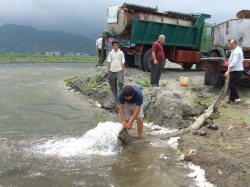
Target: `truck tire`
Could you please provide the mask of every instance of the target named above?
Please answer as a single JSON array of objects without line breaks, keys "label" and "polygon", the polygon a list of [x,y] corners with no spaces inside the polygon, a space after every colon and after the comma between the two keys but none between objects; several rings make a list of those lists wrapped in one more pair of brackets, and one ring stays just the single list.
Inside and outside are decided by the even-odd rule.
[{"label": "truck tire", "polygon": [[143,59],[143,66],[141,67],[143,67],[145,71],[151,72],[151,63],[152,53],[152,49],[148,49],[144,54]]},{"label": "truck tire", "polygon": [[[143,62],[142,66],[144,71],[146,71],[151,72],[151,68],[152,64],[151,65],[152,53],[152,49],[148,49],[144,54],[143,56],[143,60],[142,64]],[[164,69],[166,61],[165,59],[163,63],[162,69]]]},{"label": "truck tire", "polygon": [[134,67],[135,66],[134,57],[133,55],[128,54],[125,52],[124,51],[125,60],[125,64],[130,67]]},{"label": "truck tire", "polygon": [[208,57],[219,57],[221,55],[219,54],[218,53],[218,52],[214,50],[212,52],[211,50],[208,54]]},{"label": "truck tire", "polygon": [[141,60],[141,67],[142,71],[146,71],[145,64],[144,65],[144,60],[145,52],[148,50],[144,50],[142,53]]},{"label": "truck tire", "polygon": [[194,63],[184,63],[181,65],[183,69],[188,70],[192,68],[193,64]]}]

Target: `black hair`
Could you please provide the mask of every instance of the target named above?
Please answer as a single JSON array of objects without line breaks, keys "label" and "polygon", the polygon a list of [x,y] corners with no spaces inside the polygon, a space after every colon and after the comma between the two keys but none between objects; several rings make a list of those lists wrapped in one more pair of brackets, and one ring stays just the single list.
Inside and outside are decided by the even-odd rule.
[{"label": "black hair", "polygon": [[123,92],[125,97],[133,96],[134,94],[134,88],[132,86],[128,85],[123,88]]},{"label": "black hair", "polygon": [[119,45],[119,42],[115,40],[113,41],[112,42],[112,46],[115,44]]}]

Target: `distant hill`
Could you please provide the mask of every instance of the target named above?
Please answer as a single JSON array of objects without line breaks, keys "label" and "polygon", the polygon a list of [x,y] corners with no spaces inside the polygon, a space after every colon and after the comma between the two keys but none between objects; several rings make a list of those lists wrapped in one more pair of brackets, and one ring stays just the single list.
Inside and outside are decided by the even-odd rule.
[{"label": "distant hill", "polygon": [[24,26],[11,24],[7,24],[0,27],[0,52],[48,52],[52,51],[69,52],[78,52],[82,53],[91,54],[95,53],[95,41],[82,36],[56,31],[41,31],[37,30],[32,27],[28,26]]}]

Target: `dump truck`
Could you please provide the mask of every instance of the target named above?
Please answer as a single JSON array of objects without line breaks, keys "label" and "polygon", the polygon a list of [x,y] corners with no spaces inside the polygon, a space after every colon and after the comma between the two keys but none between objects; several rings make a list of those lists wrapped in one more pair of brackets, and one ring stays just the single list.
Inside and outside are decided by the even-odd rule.
[{"label": "dump truck", "polygon": [[212,45],[212,39],[211,35],[213,24],[205,22],[205,19],[212,17],[207,14],[186,14],[172,11],[160,12],[155,8],[124,3],[122,6],[116,6],[108,7],[107,30],[104,30],[103,37],[112,38],[118,41],[125,55],[126,64],[129,66],[137,66],[146,71],[151,71],[151,48],[153,43],[157,40],[159,35],[164,34],[166,37],[166,41],[163,45],[166,58],[170,61],[181,65],[185,69],[191,69],[194,63],[197,69],[202,69],[203,67],[199,58],[206,56],[221,56],[221,52]]},{"label": "dump truck", "polygon": [[221,87],[224,83],[225,79],[224,74],[228,68],[228,59],[229,55],[226,54],[230,52],[227,45],[230,39],[234,39],[238,41],[240,47],[242,48],[244,56],[244,63],[243,61],[244,70],[240,81],[240,85],[250,86],[250,10],[240,10],[236,15],[238,19],[232,19],[221,23],[214,26],[212,32],[213,45],[225,50],[225,57],[217,57],[201,58],[202,63],[204,63],[205,74],[204,83],[206,85],[217,87]]}]

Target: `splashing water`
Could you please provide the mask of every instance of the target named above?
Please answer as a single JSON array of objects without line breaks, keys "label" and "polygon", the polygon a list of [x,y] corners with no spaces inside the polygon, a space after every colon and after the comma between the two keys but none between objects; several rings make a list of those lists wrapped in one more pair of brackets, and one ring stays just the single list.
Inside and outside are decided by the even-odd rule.
[{"label": "splashing water", "polygon": [[100,123],[94,128],[85,133],[82,137],[78,138],[70,138],[58,140],[49,140],[44,144],[40,145],[36,145],[31,149],[35,152],[40,152],[38,153],[50,156],[55,156],[68,157],[73,156],[96,155],[103,155],[103,156],[116,154],[118,152],[117,145],[117,137],[123,126],[119,123],[111,122],[103,122],[105,123]]}]

